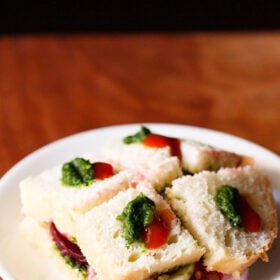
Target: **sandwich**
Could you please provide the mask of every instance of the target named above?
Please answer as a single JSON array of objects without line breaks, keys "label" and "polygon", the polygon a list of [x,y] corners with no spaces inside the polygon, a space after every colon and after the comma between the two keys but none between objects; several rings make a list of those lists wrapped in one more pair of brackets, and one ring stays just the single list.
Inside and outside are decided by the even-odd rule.
[{"label": "sandwich", "polygon": [[129,187],[133,182],[131,172],[127,171],[117,172],[110,163],[99,161],[92,161],[86,158],[78,157],[68,162],[43,172],[36,176],[29,176],[20,182],[20,190],[22,206],[22,213],[27,216],[41,222],[46,222],[53,221],[59,227],[60,231],[75,236],[75,220],[77,215],[84,213],[93,207],[107,200],[121,190]]},{"label": "sandwich", "polygon": [[[175,152],[179,150],[179,142],[175,141],[173,142],[174,149],[174,153],[171,153],[171,149],[168,141],[164,142],[165,141],[155,140],[151,145],[153,146],[143,144],[144,141],[151,133],[149,129],[145,127],[141,127],[139,131],[133,135],[129,135],[123,138],[115,139],[111,139],[105,143],[103,151],[106,160],[113,163],[118,170],[133,170],[139,179],[140,180],[144,179],[150,182],[154,186],[157,191],[162,191],[166,185],[169,185],[173,179],[182,176],[182,170],[180,164],[179,155]],[[166,139],[163,136],[162,139]]]},{"label": "sandwich", "polygon": [[252,164],[252,159],[232,152],[222,150],[212,146],[193,140],[176,138],[157,134],[152,132],[149,128],[142,126],[139,131],[132,135],[125,136],[124,138],[112,139],[108,140],[104,147],[104,154],[106,159],[111,162],[120,170],[127,169],[135,171],[140,178],[150,181],[157,191],[161,191],[175,179],[185,174],[193,174],[205,170],[211,170],[216,171],[222,167],[235,167],[247,164]]},{"label": "sandwich", "polygon": [[[267,252],[271,247],[277,234],[276,209],[269,180],[254,166],[251,159],[244,165],[244,156],[215,148],[192,140],[171,138],[152,133],[143,126],[138,133],[126,137],[119,142],[113,141],[105,146],[105,160],[100,162],[90,158],[76,158],[59,166],[23,180],[20,184],[23,218],[21,229],[28,240],[43,253],[56,261],[60,270],[71,280],[125,280],[129,279],[146,280],[227,280],[248,279],[248,269],[257,259],[268,260]],[[151,143],[158,143],[151,148]],[[145,138],[151,134],[149,141]]]},{"label": "sandwich", "polygon": [[74,237],[59,231],[53,222],[41,222],[29,216],[25,216],[20,224],[20,230],[25,238],[32,246],[38,254],[38,257],[43,256],[51,260],[52,263],[58,272],[62,274],[62,279],[77,280],[98,280],[95,271],[90,267],[78,246]]},{"label": "sandwich", "polygon": [[203,263],[208,271],[217,271],[238,276],[246,268],[253,264],[257,259],[268,260],[267,253],[277,235],[277,214],[270,185],[268,179],[255,167],[247,166],[245,167],[220,169],[218,172],[204,171],[193,176],[185,176],[173,181],[171,188],[166,189],[166,194],[170,204],[174,210],[191,233],[206,250],[203,259]]},{"label": "sandwich", "polygon": [[20,190],[22,207],[22,211],[24,218],[20,226],[20,230],[26,238],[31,243],[43,254],[55,260],[61,270],[62,269],[69,279],[95,279],[95,274],[93,269],[89,266],[76,241],[76,221],[77,217],[112,197],[120,191],[130,187],[133,182],[131,173],[127,171],[117,172],[111,164],[103,161],[93,161],[92,159],[77,157],[70,161],[46,171],[36,176],[29,176],[20,183]]},{"label": "sandwich", "polygon": [[204,253],[204,248],[200,247],[197,242],[187,230],[183,228],[180,221],[176,216],[166,201],[147,182],[143,182],[134,187],[118,193],[114,198],[94,208],[79,219],[77,223],[77,241],[82,251],[97,274],[99,279],[114,280],[143,279],[155,279],[166,272],[174,270],[175,268],[192,264],[198,261]]}]

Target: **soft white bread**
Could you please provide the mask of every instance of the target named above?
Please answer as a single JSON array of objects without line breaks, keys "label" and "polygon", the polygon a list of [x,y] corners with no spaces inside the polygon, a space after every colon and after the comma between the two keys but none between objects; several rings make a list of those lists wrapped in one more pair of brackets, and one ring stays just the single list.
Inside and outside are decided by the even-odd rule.
[{"label": "soft white bread", "polygon": [[190,173],[196,173],[205,170],[210,170],[215,171],[223,167],[235,167],[248,164],[253,165],[253,159],[231,152],[223,150],[217,148],[200,142],[187,139],[179,139],[180,141],[181,159],[171,155],[171,149],[169,146],[161,148],[155,148],[146,146],[140,143],[125,144],[122,139],[111,139],[104,144],[104,154],[108,161],[113,162],[118,169],[130,169],[136,171],[140,180],[142,178],[151,182],[158,191],[162,190],[176,178],[182,176],[182,169]]},{"label": "soft white bread", "polygon": [[94,208],[81,217],[77,221],[77,240],[83,253],[86,257],[88,261],[95,269],[100,280],[128,280],[135,279],[139,280],[148,278],[169,270],[178,266],[198,261],[204,252],[204,248],[200,247],[187,230],[182,227],[178,218],[174,216],[171,232],[168,239],[168,242],[157,249],[144,249],[142,244],[137,243],[127,246],[126,241],[122,236],[122,230],[121,223],[116,217],[121,214],[126,205],[142,192],[142,193],[155,202],[157,212],[170,207],[164,199],[151,187],[149,183],[143,182],[136,187],[118,193],[114,198]]},{"label": "soft white bread", "polygon": [[125,189],[129,187],[133,177],[132,173],[128,171],[122,171],[109,178],[102,180],[95,180],[90,186],[82,187],[70,187],[64,186],[61,182],[61,165],[52,169],[46,171],[37,176],[25,178],[20,184],[20,191],[22,206],[22,212],[26,215],[31,217],[38,221],[45,222],[53,221],[62,233],[63,232],[75,236],[75,221],[76,215],[81,214],[96,206],[112,197],[121,190]]},{"label": "soft white bread", "polygon": [[[217,172],[204,171],[193,176],[186,176],[174,181],[172,187],[166,190],[167,196],[174,210],[183,221],[186,226],[201,245],[205,246],[207,250],[204,256],[204,263],[208,270],[215,270],[229,274],[237,274],[257,260],[259,258],[266,260],[266,252],[271,246],[277,232],[276,210],[269,181],[258,169],[250,166],[235,168],[228,168],[222,169]],[[238,189],[241,195],[246,195],[249,204],[258,214],[261,218],[262,224],[262,228],[260,232],[248,232],[242,228],[233,228],[230,223],[218,209],[214,200],[215,193],[222,185],[229,185]]]},{"label": "soft white bread", "polygon": [[[246,158],[240,155],[227,151],[222,150],[212,146],[196,141],[185,139],[181,139],[180,142],[181,142],[182,164],[182,168],[187,171],[191,173],[195,173],[199,172],[203,170],[207,170],[216,171],[222,167],[236,167],[244,164]],[[245,163],[249,163],[248,161]]]},{"label": "soft white bread", "polygon": [[51,236],[49,232],[49,223],[39,222],[29,217],[25,217],[20,225],[20,230],[23,234],[27,241],[29,241],[38,252],[38,254],[44,256],[53,260],[55,265],[60,272],[64,275],[63,279],[76,280],[85,280],[84,276],[79,270],[74,268],[67,264],[65,260],[56,248]]},{"label": "soft white bread", "polygon": [[160,191],[174,179],[181,176],[182,172],[179,160],[176,156],[171,156],[170,147],[158,148],[149,147],[145,146],[140,143],[125,144],[121,139],[111,139],[105,143],[104,150],[104,154],[107,160],[113,163],[119,170],[126,169],[135,171],[138,175],[138,179],[144,179],[152,183],[155,188]]}]

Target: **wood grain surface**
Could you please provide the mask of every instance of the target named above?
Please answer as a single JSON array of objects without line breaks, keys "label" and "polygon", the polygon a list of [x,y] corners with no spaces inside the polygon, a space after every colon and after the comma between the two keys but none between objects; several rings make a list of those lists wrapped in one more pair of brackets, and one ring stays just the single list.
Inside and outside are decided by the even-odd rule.
[{"label": "wood grain surface", "polygon": [[275,152],[280,153],[279,129],[280,117],[280,33],[175,33],[173,34],[103,34],[15,36],[0,37],[0,176],[26,155],[42,146],[62,137],[86,130],[109,125],[139,122],[170,122],[205,127],[230,133],[255,142]]},{"label": "wood grain surface", "polygon": [[0,38],[0,177],[18,161],[31,152],[57,139],[86,130],[104,126],[137,122],[162,122],[177,123],[205,127],[230,133],[258,143],[276,153],[280,153],[279,125],[280,119],[280,33],[175,33],[173,34],[100,34],[25,36],[9,36]]}]

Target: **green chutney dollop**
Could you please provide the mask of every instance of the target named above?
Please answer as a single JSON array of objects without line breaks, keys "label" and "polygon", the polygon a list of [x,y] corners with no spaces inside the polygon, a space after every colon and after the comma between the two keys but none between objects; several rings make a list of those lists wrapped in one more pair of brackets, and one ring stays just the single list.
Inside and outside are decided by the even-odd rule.
[{"label": "green chutney dollop", "polygon": [[89,160],[87,160],[83,158],[76,158],[71,161],[64,164],[63,163],[62,170],[62,177],[61,179],[64,186],[77,187],[85,186],[89,186],[93,181],[93,170],[92,165]]},{"label": "green chutney dollop", "polygon": [[140,193],[137,197],[128,203],[121,214],[117,216],[117,220],[119,220],[122,224],[122,229],[123,233],[122,236],[126,241],[128,246],[137,241],[141,241],[141,234],[145,227],[151,224],[154,218],[156,210],[156,207],[154,202],[142,193]]},{"label": "green chutney dollop", "polygon": [[214,199],[218,208],[226,218],[231,224],[233,227],[237,227],[241,226],[242,222],[242,219],[240,213],[239,214],[238,208],[240,204],[240,195],[238,189],[228,185],[224,185],[219,189],[214,197]]},{"label": "green chutney dollop", "polygon": [[139,143],[143,141],[146,137],[146,136],[150,134],[151,132],[147,127],[143,126],[141,126],[140,131],[139,131],[135,134],[134,135],[130,135],[124,138],[123,141],[126,144]]}]

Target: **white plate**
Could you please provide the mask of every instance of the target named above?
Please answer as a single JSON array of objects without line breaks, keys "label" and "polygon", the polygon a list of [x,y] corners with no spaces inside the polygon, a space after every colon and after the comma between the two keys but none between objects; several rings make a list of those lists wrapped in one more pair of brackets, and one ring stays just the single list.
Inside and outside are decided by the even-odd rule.
[{"label": "white plate", "polygon": [[[50,261],[38,256],[36,252],[32,249],[18,233],[18,225],[21,219],[19,192],[18,184],[24,178],[29,175],[34,175],[48,168],[89,152],[100,154],[100,148],[106,139],[113,137],[121,137],[136,132],[139,128],[140,124],[131,124],[101,128],[77,134],[52,143],[34,152],[22,160],[3,176],[0,182],[0,274],[5,280],[12,280],[65,279],[55,269]],[[248,155],[254,157],[258,166],[262,168],[264,173],[268,175],[273,185],[275,198],[277,202],[278,210],[280,206],[280,157],[265,149],[251,142],[223,133],[207,129],[182,125],[166,124],[145,124],[153,131],[161,134],[197,140],[231,151]],[[269,254],[271,262],[267,263],[258,262],[250,269],[250,279],[259,280],[280,280],[280,268],[278,260],[280,257],[280,243],[278,238]]]}]

